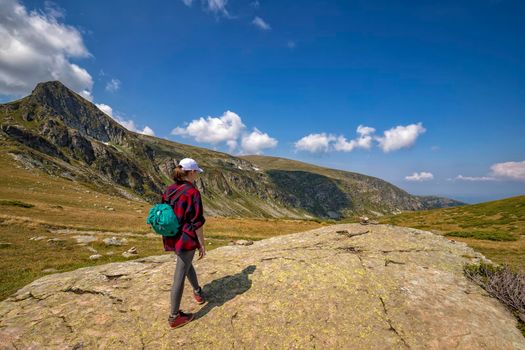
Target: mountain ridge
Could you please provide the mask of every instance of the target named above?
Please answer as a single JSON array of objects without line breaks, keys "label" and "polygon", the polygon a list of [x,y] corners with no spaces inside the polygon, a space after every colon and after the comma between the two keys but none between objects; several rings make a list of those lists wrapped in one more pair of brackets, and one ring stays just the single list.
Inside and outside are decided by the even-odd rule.
[{"label": "mountain ridge", "polygon": [[[258,168],[248,157],[237,157],[224,153],[133,132],[126,129],[91,103],[69,89],[57,80],[38,84],[30,95],[18,100],[0,105],[0,140],[8,151],[23,163],[39,165],[50,174],[93,184],[102,190],[129,197],[142,198],[150,202],[156,201],[163,188],[171,182],[170,175],[178,160],[184,157],[194,157],[206,170],[196,184],[202,192],[208,214],[231,216],[310,218],[326,218],[337,219],[362,215],[380,215],[409,210],[419,210],[428,208],[428,202],[380,179],[361,174],[324,168],[328,175],[319,170],[311,171]],[[453,205],[463,203],[450,200]],[[437,206],[448,206],[438,201]]]}]

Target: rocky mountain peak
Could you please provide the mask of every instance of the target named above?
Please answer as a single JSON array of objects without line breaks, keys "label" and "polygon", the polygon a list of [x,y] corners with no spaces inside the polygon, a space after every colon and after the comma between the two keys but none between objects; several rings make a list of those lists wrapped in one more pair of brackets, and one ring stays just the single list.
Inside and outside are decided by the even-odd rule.
[{"label": "rocky mountain peak", "polygon": [[59,81],[50,81],[37,84],[37,85],[28,98],[30,108],[37,109],[41,109],[38,114],[42,118],[57,117],[67,126],[71,128],[76,129],[81,133],[103,142],[107,142],[112,141],[116,143],[122,143],[125,138],[128,131],[109,116],[100,110],[97,106],[71,90]]}]

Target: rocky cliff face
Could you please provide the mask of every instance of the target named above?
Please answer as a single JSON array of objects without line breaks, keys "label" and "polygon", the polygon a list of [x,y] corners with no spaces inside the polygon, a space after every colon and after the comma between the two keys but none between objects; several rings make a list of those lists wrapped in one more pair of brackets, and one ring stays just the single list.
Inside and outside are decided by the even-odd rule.
[{"label": "rocky cliff face", "polygon": [[[169,141],[128,131],[92,104],[70,90],[59,82],[39,83],[32,94],[22,99],[0,106],[0,142],[14,157],[27,165],[36,166],[51,174],[96,185],[103,191],[129,197],[141,197],[151,202],[156,201],[165,186],[171,182],[170,175],[178,160],[185,157],[194,157],[205,170],[197,184],[204,194],[205,209],[208,214],[236,216],[269,217],[307,217],[338,218],[371,213],[381,214],[405,210],[416,210],[425,208],[424,201],[380,179],[349,172],[336,178],[307,171],[285,171],[277,169],[260,170],[249,160],[222,153]],[[439,202],[434,201],[434,206],[439,206]]]},{"label": "rocky cliff face", "polygon": [[226,246],[210,251],[203,260],[193,260],[207,303],[196,305],[191,297],[191,286],[186,282],[181,309],[196,313],[195,320],[179,329],[168,328],[169,296],[175,261],[170,254],[80,269],[40,278],[0,303],[0,342],[2,349],[169,349],[174,347],[224,349],[304,349],[525,349],[525,339],[515,326],[516,320],[504,306],[463,275],[462,263],[487,260],[465,245],[425,231],[386,225],[345,224],[329,226],[305,232],[265,239],[248,246]]}]

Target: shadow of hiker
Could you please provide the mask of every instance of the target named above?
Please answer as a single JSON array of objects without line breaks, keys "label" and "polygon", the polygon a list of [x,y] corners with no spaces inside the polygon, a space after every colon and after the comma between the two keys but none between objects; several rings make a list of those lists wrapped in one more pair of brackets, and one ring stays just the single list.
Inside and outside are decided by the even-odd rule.
[{"label": "shadow of hiker", "polygon": [[215,307],[219,307],[228,301],[245,292],[251,287],[252,282],[248,277],[248,275],[253,273],[256,269],[256,265],[249,265],[239,273],[222,277],[207,284],[202,288],[207,300],[207,304],[197,312],[195,314],[195,319],[203,317]]}]

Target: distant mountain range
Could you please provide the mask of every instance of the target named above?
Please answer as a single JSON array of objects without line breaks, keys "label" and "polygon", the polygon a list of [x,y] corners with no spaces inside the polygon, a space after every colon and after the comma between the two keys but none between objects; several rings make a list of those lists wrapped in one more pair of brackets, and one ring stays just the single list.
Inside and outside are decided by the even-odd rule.
[{"label": "distant mountain range", "polygon": [[187,145],[129,131],[100,110],[96,106],[57,81],[39,83],[30,95],[19,100],[0,105],[0,137],[1,151],[8,153],[28,168],[39,167],[51,176],[58,176],[84,183],[100,191],[130,198],[142,198],[150,202],[156,201],[165,186],[171,182],[170,174],[179,160],[185,157],[195,158],[205,171],[196,183],[202,193],[207,215],[251,217],[325,218],[339,219],[361,215],[380,215],[406,211],[455,206],[465,203],[446,198],[431,196],[415,196],[381,179],[356,173],[320,167],[288,159],[263,156],[246,156],[238,157],[204,148]]}]

